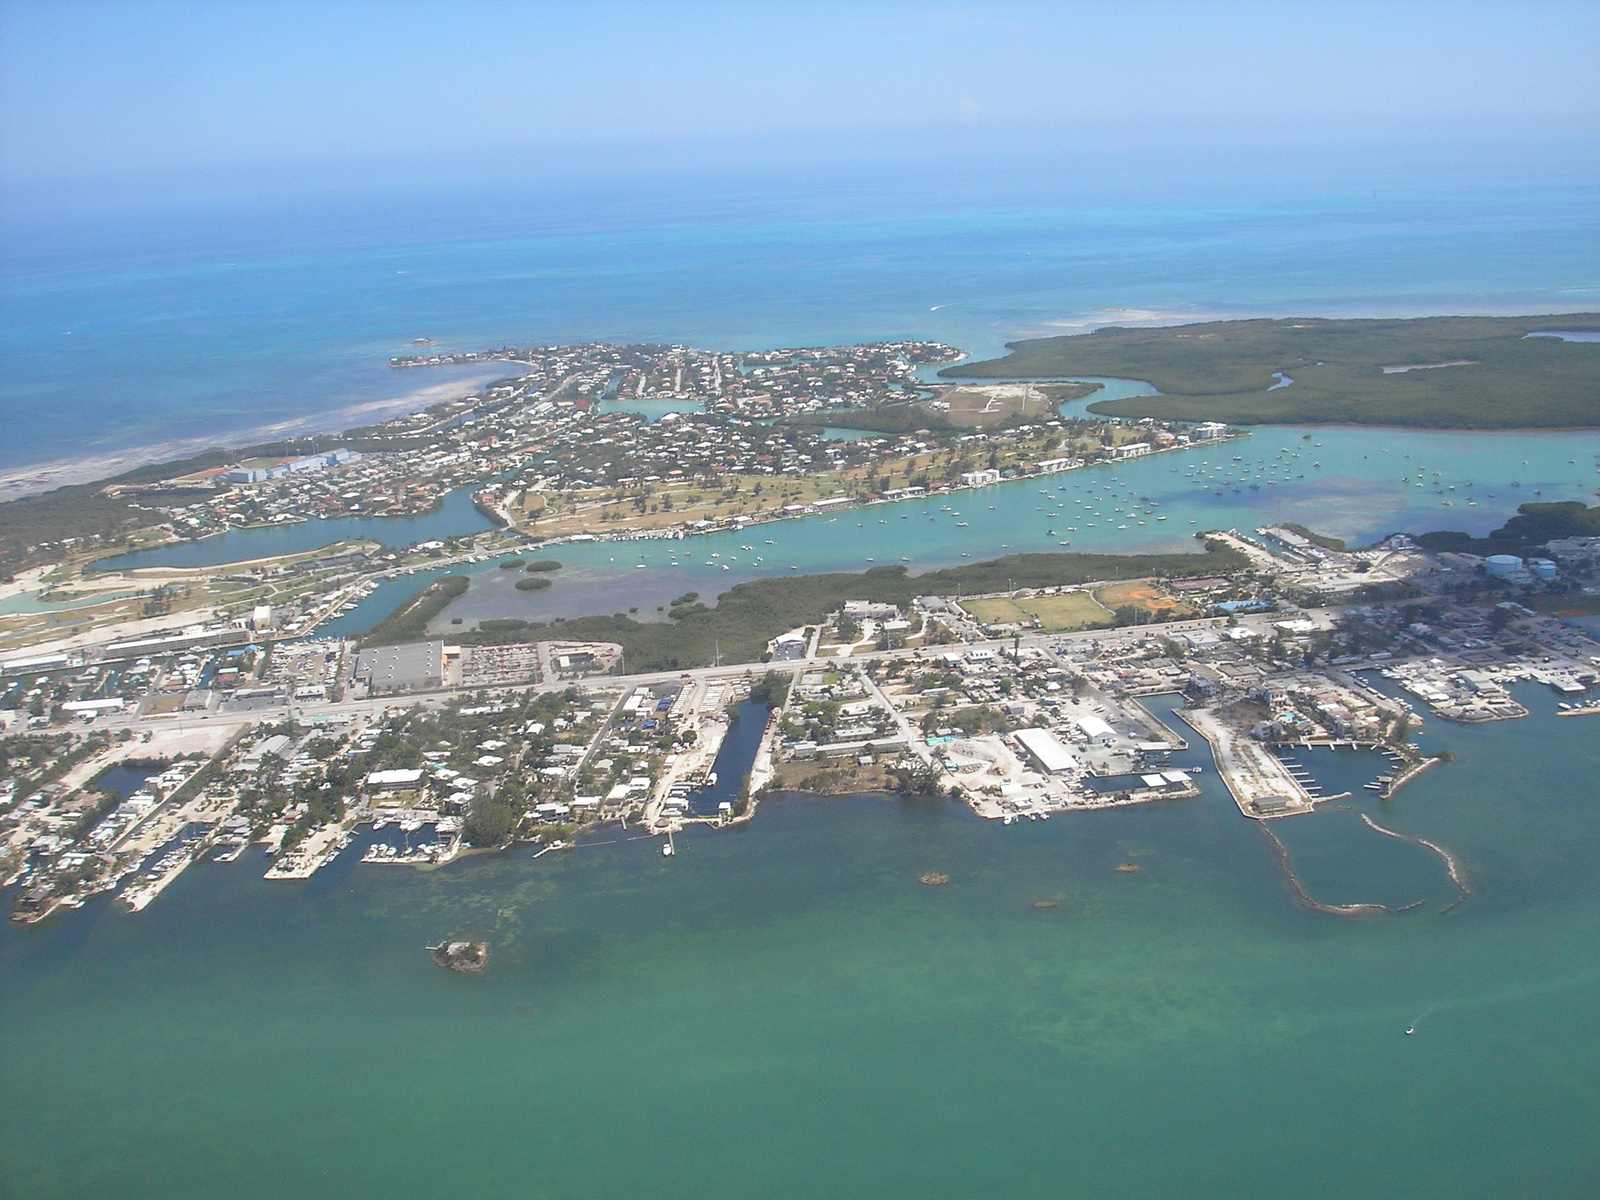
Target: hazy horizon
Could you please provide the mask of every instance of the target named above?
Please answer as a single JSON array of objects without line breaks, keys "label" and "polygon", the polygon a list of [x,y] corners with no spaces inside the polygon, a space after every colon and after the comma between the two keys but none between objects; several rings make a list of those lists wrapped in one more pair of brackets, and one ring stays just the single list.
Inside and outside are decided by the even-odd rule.
[{"label": "hazy horizon", "polygon": [[810,194],[846,204],[852,183],[902,171],[918,177],[967,173],[986,204],[1112,200],[1171,185],[1206,194],[1274,196],[1390,188],[1589,183],[1600,181],[1600,90],[1592,86],[1600,49],[1600,8],[1590,4],[1269,6],[1260,4],[1172,5],[715,6],[166,5],[12,4],[0,9],[0,206],[10,227],[207,207],[288,207],[485,191],[514,197],[585,188],[600,196],[660,201],[679,189]]}]

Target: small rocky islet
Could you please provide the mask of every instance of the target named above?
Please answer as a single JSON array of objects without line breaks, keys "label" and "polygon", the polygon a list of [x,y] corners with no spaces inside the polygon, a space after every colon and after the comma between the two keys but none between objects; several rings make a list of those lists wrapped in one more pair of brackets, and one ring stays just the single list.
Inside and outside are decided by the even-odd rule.
[{"label": "small rocky islet", "polygon": [[460,939],[443,941],[435,946],[425,947],[432,955],[438,966],[460,973],[479,973],[487,967],[489,956],[489,945],[485,941]]}]

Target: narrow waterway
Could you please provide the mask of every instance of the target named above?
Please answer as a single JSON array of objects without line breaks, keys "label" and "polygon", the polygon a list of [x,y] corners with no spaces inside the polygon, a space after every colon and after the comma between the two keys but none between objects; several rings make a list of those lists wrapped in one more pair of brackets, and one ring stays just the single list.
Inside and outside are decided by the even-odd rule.
[{"label": "narrow waterway", "polygon": [[230,531],[201,539],[102,560],[94,565],[98,571],[117,571],[153,567],[199,568],[309,551],[339,542],[368,539],[396,548],[486,531],[495,527],[472,503],[472,488],[461,487],[446,494],[436,511],[414,516],[386,517],[352,517],[284,523]]},{"label": "narrow waterway", "polygon": [[713,768],[717,782],[692,792],[689,798],[691,812],[698,816],[717,816],[723,803],[736,807],[741,790],[754,762],[771,709],[768,705],[745,699],[736,706],[736,716],[721,745]]},{"label": "narrow waterway", "polygon": [[159,773],[160,768],[141,766],[125,762],[114,766],[101,773],[93,782],[96,787],[113,790],[124,798],[141,789],[148,779]]}]

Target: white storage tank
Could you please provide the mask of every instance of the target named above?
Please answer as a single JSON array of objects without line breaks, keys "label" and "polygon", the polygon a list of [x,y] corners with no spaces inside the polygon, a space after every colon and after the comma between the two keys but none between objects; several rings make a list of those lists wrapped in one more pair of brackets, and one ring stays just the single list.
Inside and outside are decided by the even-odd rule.
[{"label": "white storage tank", "polygon": [[1491,577],[1502,578],[1510,577],[1523,569],[1523,560],[1517,556],[1505,554],[1489,555],[1485,561],[1485,567],[1487,572]]},{"label": "white storage tank", "polygon": [[1538,580],[1545,581],[1553,580],[1557,577],[1558,571],[1557,564],[1552,560],[1544,558],[1534,558],[1527,561],[1528,568]]}]

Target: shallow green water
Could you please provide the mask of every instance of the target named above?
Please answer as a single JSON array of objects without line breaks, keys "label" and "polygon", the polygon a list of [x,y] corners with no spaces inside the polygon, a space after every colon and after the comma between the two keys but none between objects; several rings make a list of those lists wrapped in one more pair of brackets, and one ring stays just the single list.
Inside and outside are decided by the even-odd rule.
[{"label": "shallow green water", "polygon": [[[1321,427],[1261,427],[1245,439],[984,488],[671,540],[562,544],[551,551],[565,566],[546,591],[517,592],[515,575],[486,566],[450,568],[387,581],[351,613],[319,627],[318,636],[346,636],[366,630],[441,573],[470,574],[474,584],[433,625],[434,634],[494,617],[539,621],[633,610],[635,618],[664,620],[670,599],[693,589],[708,600],[740,582],[798,572],[856,571],[901,564],[914,573],[1027,552],[1163,553],[1198,550],[1194,534],[1207,529],[1251,529],[1273,521],[1297,522],[1362,546],[1391,533],[1456,528],[1479,536],[1502,525],[1524,501],[1591,500],[1600,480],[1600,436],[1592,432],[1464,432]],[[310,549],[341,538],[367,536],[395,545],[483,530],[488,524],[461,488],[435,513],[413,518],[350,518],[245,530],[105,561],[103,569],[159,565],[194,566]],[[1103,390],[1062,407],[1067,415],[1084,415],[1089,404],[1153,390],[1139,381],[1106,379]],[[654,417],[690,401],[608,401]]]},{"label": "shallow green water", "polygon": [[[37,930],[0,933],[0,1191],[15,1196],[1442,1196],[1588,1196],[1600,1175],[1596,937],[1600,932],[1600,751],[1585,720],[1555,720],[1547,693],[1523,690],[1534,720],[1428,734],[1462,756],[1416,781],[1380,817],[1390,827],[1439,840],[1468,862],[1475,894],[1465,909],[1353,923],[1296,909],[1261,838],[1206,771],[1200,800],[1002,827],[950,806],[868,798],[771,802],[745,832],[683,837],[671,861],[650,840],[591,846],[568,855],[480,857],[433,874],[338,865],[305,885],[265,884],[258,861],[194,869],[141,916],[89,909]],[[455,977],[432,966],[421,945],[457,932],[490,937],[495,959],[484,977]],[[1377,837],[1341,841],[1318,862],[1319,885],[1359,892]],[[952,876],[943,889],[916,882],[931,868]]]},{"label": "shallow green water", "polygon": [[[1262,427],[1248,438],[979,489],[806,517],[678,540],[560,545],[551,551],[566,567],[543,592],[515,592],[512,578],[485,571],[434,626],[512,616],[539,621],[638,607],[647,615],[688,589],[711,597],[744,580],[798,572],[851,571],[902,564],[913,573],[1026,552],[1162,553],[1196,550],[1195,533],[1212,528],[1250,530],[1275,521],[1296,522],[1362,546],[1393,533],[1457,528],[1480,536],[1502,525],[1524,501],[1591,500],[1600,476],[1600,436],[1591,432],[1454,432],[1328,427]],[[1101,399],[1149,391],[1136,381],[1110,380],[1106,390],[1064,407],[1071,414]],[[369,601],[367,621],[382,615]]]}]

